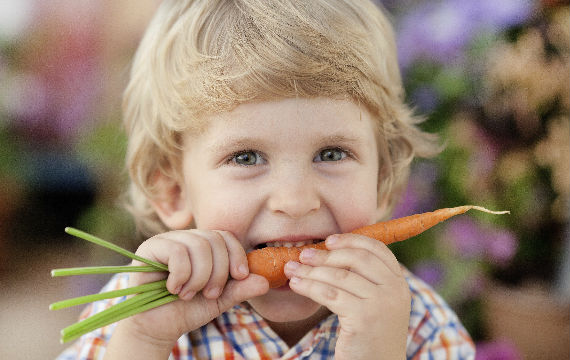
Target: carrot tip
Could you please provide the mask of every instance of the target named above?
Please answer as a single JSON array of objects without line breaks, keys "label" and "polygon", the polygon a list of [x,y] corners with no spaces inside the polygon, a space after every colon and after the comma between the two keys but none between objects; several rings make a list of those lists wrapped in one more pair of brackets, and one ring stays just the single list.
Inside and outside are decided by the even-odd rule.
[{"label": "carrot tip", "polygon": [[496,211],[490,210],[480,206],[471,205],[470,208],[473,209],[487,213],[498,215],[505,214],[510,214],[510,211]]}]

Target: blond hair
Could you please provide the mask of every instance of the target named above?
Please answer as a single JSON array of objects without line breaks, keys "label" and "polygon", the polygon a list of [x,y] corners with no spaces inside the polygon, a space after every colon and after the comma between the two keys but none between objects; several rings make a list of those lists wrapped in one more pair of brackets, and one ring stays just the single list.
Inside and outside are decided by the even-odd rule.
[{"label": "blond hair", "polygon": [[377,121],[378,137],[381,149],[381,182],[379,186],[379,199],[387,199],[390,207],[407,181],[410,163],[414,156],[431,156],[439,150],[433,135],[422,132],[415,126],[420,120],[404,102],[404,94],[397,61],[395,42],[390,22],[372,1],[354,0],[269,1],[264,0],[164,0],[150,24],[134,57],[130,81],[124,95],[124,120],[129,139],[127,163],[131,178],[129,208],[143,234],[150,235],[167,230],[148,202],[155,194],[152,184],[154,175],[159,170],[180,181],[178,164],[181,151],[180,134],[185,131],[202,131],[208,115],[231,110],[241,103],[291,97],[327,97],[348,99],[364,106]]}]

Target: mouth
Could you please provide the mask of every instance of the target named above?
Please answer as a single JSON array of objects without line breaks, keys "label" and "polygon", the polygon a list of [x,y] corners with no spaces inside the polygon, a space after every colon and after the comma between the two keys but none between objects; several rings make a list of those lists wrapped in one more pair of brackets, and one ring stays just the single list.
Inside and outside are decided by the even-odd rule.
[{"label": "mouth", "polygon": [[272,241],[256,245],[252,250],[257,250],[262,249],[268,247],[284,247],[288,248],[297,247],[301,247],[307,245],[315,244],[324,241],[323,239],[310,239],[312,240],[292,241]]}]

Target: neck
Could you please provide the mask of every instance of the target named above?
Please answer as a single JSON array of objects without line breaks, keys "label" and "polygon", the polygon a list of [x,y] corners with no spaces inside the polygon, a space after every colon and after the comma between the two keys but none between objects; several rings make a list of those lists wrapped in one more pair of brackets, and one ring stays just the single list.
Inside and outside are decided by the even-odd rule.
[{"label": "neck", "polygon": [[311,330],[321,321],[330,315],[332,313],[325,307],[321,307],[316,313],[305,319],[287,322],[274,322],[266,320],[268,324],[281,339],[290,347],[295,345]]}]

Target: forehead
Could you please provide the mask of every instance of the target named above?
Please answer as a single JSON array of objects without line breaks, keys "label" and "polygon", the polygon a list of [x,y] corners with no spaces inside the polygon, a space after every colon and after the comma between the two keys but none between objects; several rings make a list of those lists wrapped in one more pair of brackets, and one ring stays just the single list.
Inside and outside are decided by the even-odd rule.
[{"label": "forehead", "polygon": [[206,128],[197,136],[191,136],[193,141],[200,140],[215,144],[238,139],[255,139],[268,141],[287,140],[293,143],[303,138],[326,137],[332,141],[342,139],[352,141],[360,140],[376,136],[376,123],[370,114],[363,106],[359,106],[351,101],[326,98],[287,98],[270,101],[247,103],[238,106],[231,111],[212,115],[206,118]]}]

